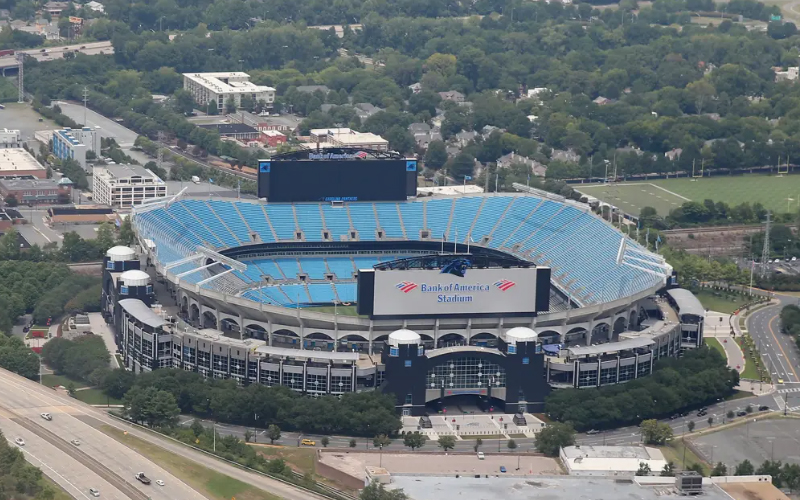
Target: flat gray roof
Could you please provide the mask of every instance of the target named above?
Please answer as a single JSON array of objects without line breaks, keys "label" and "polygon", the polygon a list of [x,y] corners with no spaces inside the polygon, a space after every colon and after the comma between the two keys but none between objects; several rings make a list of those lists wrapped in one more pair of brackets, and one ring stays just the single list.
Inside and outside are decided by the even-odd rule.
[{"label": "flat gray roof", "polygon": [[[440,500],[444,498],[463,500],[619,500],[659,500],[688,498],[679,495],[672,484],[661,484],[654,486],[641,485],[629,479],[616,478],[563,476],[497,477],[482,478],[466,477],[432,477],[416,475],[404,476],[393,474],[391,487],[403,489],[412,500]],[[705,500],[731,500],[729,496],[717,486],[704,483],[702,496],[697,497]],[[515,460],[510,456],[507,467],[515,467]]]},{"label": "flat gray roof", "polygon": [[695,295],[686,289],[678,288],[670,289],[667,292],[672,298],[679,309],[679,314],[690,314],[702,317],[705,315],[705,309]]},{"label": "flat gray roof", "polygon": [[140,322],[153,328],[157,328],[167,323],[165,320],[156,314],[145,304],[141,300],[135,299],[124,299],[119,301],[119,305],[128,313],[136,318]]},{"label": "flat gray roof", "polygon": [[151,171],[140,165],[130,164],[116,164],[112,165],[102,165],[98,167],[104,168],[112,175],[116,178],[127,178],[132,176],[149,177],[157,178],[157,176]]},{"label": "flat gray roof", "polygon": [[320,351],[286,348],[267,346],[261,346],[255,349],[259,353],[293,358],[314,359],[343,362],[357,362],[359,359],[359,354],[356,352],[342,352]]},{"label": "flat gray roof", "polygon": [[654,340],[650,338],[643,338],[637,338],[602,344],[594,346],[581,346],[571,347],[568,349],[571,355],[575,356],[598,355],[609,352],[616,352],[624,350],[628,350],[645,347],[655,344]]}]

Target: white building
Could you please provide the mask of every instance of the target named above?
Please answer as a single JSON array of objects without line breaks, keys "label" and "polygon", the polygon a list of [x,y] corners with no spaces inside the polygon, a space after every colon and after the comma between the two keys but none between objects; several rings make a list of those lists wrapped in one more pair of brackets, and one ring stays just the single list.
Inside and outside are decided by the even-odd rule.
[{"label": "white building", "polygon": [[650,469],[652,474],[658,475],[667,463],[661,451],[655,448],[640,446],[569,446],[561,449],[559,457],[570,475],[593,476],[613,476],[617,475],[632,476],[639,470],[640,464],[645,463]]},{"label": "white building", "polygon": [[92,150],[99,156],[101,149],[101,136],[99,128],[84,127],[80,129],[65,128],[65,129],[52,131],[51,146],[52,151],[55,156],[60,159],[71,159],[76,160],[85,170],[87,167],[86,154],[88,150]]},{"label": "white building", "polygon": [[337,147],[360,148],[384,151],[388,151],[388,141],[375,134],[357,132],[347,128],[332,128],[330,129],[313,129],[309,132],[312,142],[311,148],[315,148],[319,144],[320,148],[325,147]]},{"label": "white building", "polygon": [[167,196],[167,184],[154,173],[139,165],[106,165],[93,167],[93,195],[95,202],[113,207],[128,208],[134,205],[138,205],[147,200]]},{"label": "white building", "polygon": [[775,78],[775,82],[786,81],[797,81],[800,76],[800,67],[788,67],[786,72],[779,68],[774,68]]},{"label": "white building", "polygon": [[21,142],[21,135],[20,130],[15,130],[4,128],[0,129],[0,147],[19,147],[19,143]]},{"label": "white building", "polygon": [[275,99],[275,88],[253,84],[249,80],[250,76],[243,72],[220,72],[218,73],[184,73],[184,89],[191,93],[195,101],[201,106],[206,105],[211,101],[215,101],[219,110],[223,109],[228,98],[233,98],[237,108],[241,106],[241,100],[243,96],[248,96],[257,101],[265,101],[271,108]]}]

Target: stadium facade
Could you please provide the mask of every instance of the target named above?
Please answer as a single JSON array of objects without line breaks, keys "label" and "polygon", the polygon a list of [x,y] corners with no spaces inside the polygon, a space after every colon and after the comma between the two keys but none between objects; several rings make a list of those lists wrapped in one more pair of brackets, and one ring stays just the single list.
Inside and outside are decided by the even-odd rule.
[{"label": "stadium facade", "polygon": [[[651,373],[654,361],[702,345],[703,309],[689,292],[666,290],[672,271],[660,255],[653,254],[592,213],[588,207],[542,191],[368,202],[265,203],[261,201],[172,198],[134,208],[132,221],[138,237],[138,255],[123,246],[108,251],[103,291],[104,311],[113,323],[126,366],[138,372],[170,366],[245,383],[281,385],[313,395],[380,389],[396,395],[398,412],[419,416],[452,396],[474,395],[485,405],[504,405],[507,412],[539,410],[550,388],[600,386],[625,382]],[[165,284],[178,313],[161,315],[145,271]],[[470,296],[451,305],[439,290],[455,287]],[[365,310],[368,294],[373,304]]]}]

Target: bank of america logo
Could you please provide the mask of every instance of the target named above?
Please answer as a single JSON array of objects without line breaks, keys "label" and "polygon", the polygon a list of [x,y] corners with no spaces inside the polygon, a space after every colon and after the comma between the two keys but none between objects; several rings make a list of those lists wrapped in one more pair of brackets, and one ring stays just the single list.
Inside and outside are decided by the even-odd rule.
[{"label": "bank of america logo", "polygon": [[404,293],[408,293],[418,287],[416,286],[419,286],[415,283],[407,281],[397,283],[396,288],[400,290]]},{"label": "bank of america logo", "polygon": [[515,282],[508,280],[504,279],[494,283],[494,285],[502,291],[506,291],[515,286],[516,284]]},{"label": "bank of america logo", "polygon": [[366,159],[368,155],[367,153],[363,151],[359,151],[359,152],[355,154],[355,157],[361,159]]}]

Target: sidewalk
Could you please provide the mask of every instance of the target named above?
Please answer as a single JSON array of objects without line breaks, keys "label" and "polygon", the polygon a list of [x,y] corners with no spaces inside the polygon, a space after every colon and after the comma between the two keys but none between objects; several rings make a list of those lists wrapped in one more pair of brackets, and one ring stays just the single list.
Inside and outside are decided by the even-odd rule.
[{"label": "sidewalk", "polygon": [[110,355],[110,368],[113,369],[120,368],[115,353],[117,352],[117,348],[113,334],[103,318],[102,313],[96,312],[98,313],[88,313],[91,331],[96,335],[102,338]]},{"label": "sidewalk", "polygon": [[[704,338],[716,338],[722,346],[726,354],[728,367],[732,369],[736,369],[740,374],[744,372],[745,366],[745,360],[743,352],[730,333],[730,325],[731,315],[713,311],[707,311],[706,318],[703,334]],[[738,317],[734,316],[733,321],[738,324]]]}]

